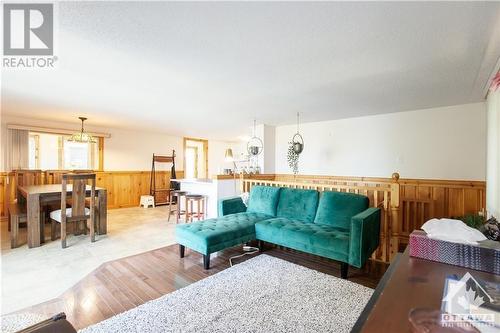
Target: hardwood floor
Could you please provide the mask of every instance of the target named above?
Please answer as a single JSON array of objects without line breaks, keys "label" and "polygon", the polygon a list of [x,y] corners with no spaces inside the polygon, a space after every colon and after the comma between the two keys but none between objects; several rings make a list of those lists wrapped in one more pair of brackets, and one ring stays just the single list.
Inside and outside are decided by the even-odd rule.
[{"label": "hardwood floor", "polygon": [[[202,256],[186,248],[186,257],[180,260],[177,244],[166,247],[105,263],[95,270],[58,298],[20,311],[38,313],[50,316],[60,312],[65,312],[70,322],[78,329],[83,328],[193,283],[228,268],[230,257],[242,253],[241,246],[222,251],[211,260],[211,269],[207,271],[203,269]],[[340,263],[331,260],[287,249],[273,247],[266,243],[265,254],[271,255],[334,276],[340,277]],[[369,287],[374,288],[387,268],[386,264],[369,261],[364,269],[349,268],[349,280]],[[241,262],[259,254],[254,254],[233,260],[233,263]]]}]

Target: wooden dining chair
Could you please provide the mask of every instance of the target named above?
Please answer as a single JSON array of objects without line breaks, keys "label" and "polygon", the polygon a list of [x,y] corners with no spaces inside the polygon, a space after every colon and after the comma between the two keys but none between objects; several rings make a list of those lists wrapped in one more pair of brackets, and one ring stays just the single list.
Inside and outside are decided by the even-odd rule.
[{"label": "wooden dining chair", "polygon": [[[7,207],[8,225],[8,230],[10,233],[11,243],[11,247],[14,248],[18,246],[19,228],[21,226],[26,226],[27,222],[27,212],[25,203],[17,199],[17,194],[13,201],[10,198],[10,192],[7,190],[6,196],[6,200],[8,203]],[[42,182],[42,170],[26,170],[20,169],[18,170],[13,170],[15,187],[20,186],[40,185]],[[43,229],[41,226],[41,236],[43,240]],[[44,221],[42,217],[40,224],[43,226]],[[42,206],[42,211],[46,207]]]},{"label": "wooden dining chair", "polygon": [[[52,240],[56,240],[56,233],[57,225],[60,224],[60,233],[62,248],[67,248],[66,236],[67,232],[67,223],[73,222],[74,230],[79,223],[84,223],[83,227],[86,233],[86,223],[89,218],[90,222],[89,228],[90,232],[91,242],[95,242],[95,194],[96,174],[63,174],[62,178],[61,209],[50,212],[51,226],[51,236]],[[90,180],[90,206],[88,209],[85,205],[87,194],[87,184]],[[71,208],[67,208],[68,188],[68,183],[72,186],[71,191]]]},{"label": "wooden dining chair", "polygon": [[42,171],[40,170],[28,170],[21,169],[17,170],[13,170],[15,177],[17,185],[20,186],[38,185],[42,184]]}]

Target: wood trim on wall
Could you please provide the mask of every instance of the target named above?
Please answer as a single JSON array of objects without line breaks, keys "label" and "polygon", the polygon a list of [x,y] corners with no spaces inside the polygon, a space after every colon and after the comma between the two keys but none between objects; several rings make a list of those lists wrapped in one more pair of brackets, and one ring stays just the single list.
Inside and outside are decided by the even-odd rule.
[{"label": "wood trim on wall", "polygon": [[[422,179],[405,179],[401,178],[398,182],[401,187],[401,200],[432,202],[434,212],[432,217],[449,217],[484,211],[486,199],[486,182],[482,181]],[[263,175],[253,175],[248,178],[283,181],[326,183],[330,181],[361,182],[392,182],[391,178],[329,176],[307,175],[301,175],[295,176],[291,174],[267,174]],[[101,178],[101,182],[111,185],[111,192],[116,186],[108,180],[111,178],[116,181],[129,178],[139,182],[135,184],[129,183],[131,187],[138,187],[145,190],[144,194],[149,193],[149,179],[150,171],[98,171],[97,175]],[[0,171],[0,207],[3,207],[4,199],[8,184],[9,173]],[[134,201],[126,199],[122,203],[119,199],[109,207],[121,207],[127,205],[131,206]],[[169,179],[170,171],[161,171],[165,181]],[[183,170],[178,170],[178,178],[183,178]],[[0,214],[4,216],[4,209],[2,209]],[[129,190],[133,193],[139,193],[135,190]]]},{"label": "wood trim on wall", "polygon": [[99,137],[98,140],[98,169],[99,171],[103,171],[104,169],[104,139],[103,137]]},{"label": "wood trim on wall", "polygon": [[[106,172],[96,171],[96,182],[97,186],[106,188],[108,197],[108,209],[139,206],[140,196],[149,194],[150,178],[150,171],[104,171]],[[5,217],[7,212],[8,201],[12,202],[15,198],[16,191],[15,186],[14,173],[0,172],[0,216]],[[170,178],[170,171],[158,171],[156,180],[157,184],[165,187],[169,186]],[[176,171],[178,178],[182,178],[184,173],[182,170]],[[46,183],[45,176],[45,172],[43,172],[42,183]]]},{"label": "wood trim on wall", "polygon": [[[469,214],[486,213],[486,181],[455,180],[433,179],[410,179],[398,178],[397,183],[399,190],[398,207],[399,211],[397,220],[392,227],[393,236],[391,247],[392,252],[404,250],[409,241],[409,235],[412,231],[421,227],[424,222],[432,218],[460,217]],[[352,186],[364,184],[375,184],[394,183],[394,178],[358,177],[330,176],[308,175],[276,174],[275,179],[279,181],[287,181],[303,183],[316,183],[348,184]]]},{"label": "wood trim on wall", "polygon": [[408,243],[409,235],[412,231],[421,227],[424,222],[432,218],[459,217],[469,214],[485,213],[486,193],[486,182],[482,181],[425,179],[400,179],[398,175],[394,175],[390,178],[360,177],[328,176],[308,175],[276,174],[274,180],[279,183],[301,184],[314,188],[328,183],[334,188],[339,188],[356,193],[358,187],[369,186],[376,189],[385,187],[390,184],[391,188],[390,199],[390,226],[385,223],[381,235],[381,246],[375,254],[376,258],[386,261],[388,253],[391,259],[396,252],[404,250]]},{"label": "wood trim on wall", "polygon": [[[407,245],[409,235],[414,229],[418,229],[426,221],[432,218],[455,217],[482,212],[485,213],[486,195],[486,182],[482,181],[419,179],[381,178],[367,177],[348,177],[282,174],[267,174],[261,175],[244,176],[243,179],[257,179],[265,181],[287,182],[317,184],[329,184],[344,188],[369,187],[375,190],[372,199],[378,202],[375,192],[382,191],[390,185],[390,207],[386,207],[391,224],[385,226],[383,232],[387,241],[390,237],[390,245],[385,246],[378,255],[384,259],[403,249]],[[106,188],[108,193],[108,209],[138,206],[141,194],[149,194],[150,171],[97,171],[97,186]],[[1,172],[0,177],[0,212],[2,216],[6,216],[6,209],[9,199],[13,200],[15,196],[15,182],[13,173]],[[161,187],[168,187],[170,180],[170,171],[158,171],[156,181]],[[182,179],[184,171],[177,171],[177,176]],[[224,175],[216,178],[225,179]]]},{"label": "wood trim on wall", "polygon": [[[410,200],[415,201],[430,202],[434,207],[434,212],[432,217],[444,217],[461,216],[474,213],[484,212],[486,200],[486,181],[428,179],[411,179],[399,178],[397,182],[401,188],[400,195],[400,201]],[[321,176],[312,175],[276,174],[275,180],[282,181],[310,182],[315,183],[325,183],[332,182],[336,183],[347,182],[351,184],[358,183],[388,183],[393,182],[393,178],[357,177]]]},{"label": "wood trim on wall", "polygon": [[399,186],[395,178],[392,183],[385,182],[379,183],[364,183],[360,182],[356,183],[338,182],[323,183],[311,182],[300,182],[274,181],[255,179],[245,179],[241,177],[242,192],[249,192],[252,186],[258,185],[299,189],[311,189],[321,192],[334,191],[348,193],[359,194],[368,197],[370,207],[376,207],[381,209],[380,234],[379,246],[373,254],[372,259],[385,262],[389,262],[397,252],[392,245],[393,243],[397,244],[397,227],[397,223],[393,222],[399,220]]}]

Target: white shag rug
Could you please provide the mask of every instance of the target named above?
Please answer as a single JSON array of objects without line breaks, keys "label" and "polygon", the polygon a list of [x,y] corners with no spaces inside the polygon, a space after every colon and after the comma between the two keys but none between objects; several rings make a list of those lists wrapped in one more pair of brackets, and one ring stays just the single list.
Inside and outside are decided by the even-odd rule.
[{"label": "white shag rug", "polygon": [[49,318],[40,314],[32,313],[20,313],[18,314],[12,314],[3,316],[0,318],[1,326],[1,333],[12,333],[36,324]]},{"label": "white shag rug", "polygon": [[160,332],[339,332],[349,332],[372,294],[373,290],[355,283],[328,275],[263,254],[188,286],[81,330],[82,333],[135,332],[147,333]]}]

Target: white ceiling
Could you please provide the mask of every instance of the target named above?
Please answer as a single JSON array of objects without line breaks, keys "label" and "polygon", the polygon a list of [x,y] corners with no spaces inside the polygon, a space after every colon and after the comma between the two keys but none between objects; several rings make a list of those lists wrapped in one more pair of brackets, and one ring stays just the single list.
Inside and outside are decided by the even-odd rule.
[{"label": "white ceiling", "polygon": [[78,115],[88,115],[90,125],[145,129],[175,134],[224,139],[246,134],[254,116],[260,122],[275,125],[295,123],[295,112],[301,111],[303,122],[334,119],[476,102],[484,99],[485,87],[500,55],[500,3],[488,2],[366,2],[267,3],[261,2],[207,2],[203,3],[167,2],[65,2],[59,4],[57,44],[58,69],[42,71],[2,71],[2,113],[74,122]]}]

